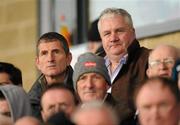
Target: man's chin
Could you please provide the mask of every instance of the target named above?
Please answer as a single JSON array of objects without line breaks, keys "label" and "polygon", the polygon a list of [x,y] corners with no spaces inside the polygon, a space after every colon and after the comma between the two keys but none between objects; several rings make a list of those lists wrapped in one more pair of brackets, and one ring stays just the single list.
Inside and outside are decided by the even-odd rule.
[{"label": "man's chin", "polygon": [[161,74],[158,76],[166,78],[170,78],[172,77],[167,74]]},{"label": "man's chin", "polygon": [[50,73],[46,73],[45,75],[50,77],[57,76],[61,73],[55,72],[48,72]]}]

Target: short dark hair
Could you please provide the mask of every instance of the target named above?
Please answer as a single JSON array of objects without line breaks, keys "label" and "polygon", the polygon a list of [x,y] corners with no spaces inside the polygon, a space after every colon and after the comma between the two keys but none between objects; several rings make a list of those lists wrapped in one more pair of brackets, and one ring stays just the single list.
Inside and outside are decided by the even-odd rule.
[{"label": "short dark hair", "polygon": [[[55,40],[59,41],[63,48],[66,54],[70,53],[69,52],[69,48],[68,43],[65,37],[62,35],[56,32],[50,32],[43,34],[38,40],[36,46],[37,52],[37,56],[39,51],[38,52],[38,48],[39,44],[45,42],[45,43],[48,42],[53,42]],[[42,41],[43,40],[45,41]]]},{"label": "short dark hair", "polygon": [[23,83],[22,82],[22,75],[21,70],[13,65],[13,64],[5,62],[0,62],[0,73],[7,73],[9,76],[11,82],[15,85],[21,85],[21,87]]},{"label": "short dark hair", "polygon": [[164,87],[168,87],[171,92],[174,96],[178,104],[180,101],[180,92],[176,83],[176,81],[175,83],[172,79],[163,77],[151,77],[153,78],[149,78],[145,80],[141,83],[136,86],[133,96],[134,102],[135,104],[137,96],[139,92],[142,88],[144,85],[151,83],[156,84],[156,81],[159,81]]},{"label": "short dark hair", "polygon": [[57,89],[61,90],[65,90],[69,91],[72,95],[73,96],[75,105],[79,104],[78,103],[78,100],[76,96],[71,88],[65,85],[63,84],[65,83],[54,83],[50,85],[49,84],[46,90],[45,89],[41,95],[40,99],[41,111],[42,109],[42,103],[41,105],[43,95],[48,91],[51,90],[57,90]]}]

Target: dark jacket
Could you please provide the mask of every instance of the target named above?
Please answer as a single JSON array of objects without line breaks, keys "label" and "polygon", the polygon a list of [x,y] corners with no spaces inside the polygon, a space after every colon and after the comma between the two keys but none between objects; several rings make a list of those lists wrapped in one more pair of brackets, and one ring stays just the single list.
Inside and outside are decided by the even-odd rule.
[{"label": "dark jacket", "polygon": [[118,111],[120,115],[119,116],[123,119],[128,117],[135,113],[135,109],[133,103],[132,96],[134,88],[135,86],[136,88],[137,83],[139,83],[146,78],[146,71],[148,64],[149,49],[142,47],[140,47],[140,45],[138,41],[136,40],[134,40],[130,46],[128,48],[128,58],[126,64],[123,65],[117,76],[114,80],[112,84],[112,92],[111,90],[112,95],[118,103],[119,105],[119,111]]},{"label": "dark jacket", "polygon": [[117,103],[110,93],[107,93],[107,95],[104,101],[104,102],[113,107],[115,107]]},{"label": "dark jacket", "polygon": [[[30,90],[28,94],[30,98],[30,102],[33,109],[33,115],[38,118],[41,119],[41,115],[40,111],[41,111],[40,105],[40,101],[41,95],[47,88],[48,87],[47,82],[44,75],[42,73],[37,80],[35,82]],[[73,86],[73,79],[72,81],[73,70],[71,66],[67,67],[66,75],[67,73],[65,80],[64,79],[64,84],[68,86],[70,88],[71,88],[72,91],[74,91]]]}]

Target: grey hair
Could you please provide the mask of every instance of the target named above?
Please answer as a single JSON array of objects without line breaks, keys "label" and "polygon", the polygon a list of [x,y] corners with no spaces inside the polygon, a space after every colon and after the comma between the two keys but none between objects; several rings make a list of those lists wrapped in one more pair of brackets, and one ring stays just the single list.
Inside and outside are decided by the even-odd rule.
[{"label": "grey hair", "polygon": [[73,113],[72,117],[72,121],[74,121],[75,123],[77,115],[82,112],[90,111],[95,110],[101,110],[106,112],[112,120],[113,124],[114,125],[118,125],[119,123],[119,121],[117,115],[114,110],[111,106],[100,101],[91,101],[93,102],[88,102],[84,103],[78,107],[74,113]]},{"label": "grey hair", "polygon": [[133,28],[134,26],[133,27],[133,22],[131,16],[126,10],[119,8],[108,8],[104,10],[103,10],[100,15],[99,17],[98,26],[98,30],[100,30],[100,23],[101,19],[105,18],[109,16],[119,15],[123,17],[124,17],[125,21],[129,24],[129,26]]}]

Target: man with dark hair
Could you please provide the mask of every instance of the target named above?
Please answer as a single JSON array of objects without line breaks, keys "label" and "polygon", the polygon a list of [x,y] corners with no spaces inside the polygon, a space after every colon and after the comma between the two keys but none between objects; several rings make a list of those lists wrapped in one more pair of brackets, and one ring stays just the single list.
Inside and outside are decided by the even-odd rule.
[{"label": "man with dark hair", "polygon": [[22,84],[22,75],[21,70],[13,65],[13,64],[5,62],[0,62],[0,85],[5,84],[12,84],[22,86],[23,82]]},{"label": "man with dark hair", "polygon": [[75,109],[77,104],[77,100],[72,90],[66,86],[62,83],[51,84],[42,94],[41,99],[41,114],[44,122],[46,122],[49,118],[55,114],[60,112],[64,112],[65,113],[67,117],[71,117],[70,116]]},{"label": "man with dark hair", "polygon": [[41,74],[32,87],[29,92],[29,94],[34,113],[35,116],[40,117],[40,97],[43,91],[47,89],[47,86],[56,83],[63,83],[67,86],[69,86],[73,91],[73,85],[72,76],[73,70],[71,66],[70,65],[72,58],[71,52],[69,51],[69,47],[66,39],[61,35],[55,32],[50,32],[43,34],[39,39],[36,47],[37,51],[36,64],[37,68],[41,71]]},{"label": "man with dark hair", "polygon": [[166,125],[178,125],[180,118],[180,92],[178,89],[178,88],[177,84],[170,79],[165,78],[161,77],[153,77],[149,79],[148,79],[137,86],[134,93],[134,102],[136,106],[137,110],[138,117],[140,124],[141,125],[161,125],[159,124]]}]

